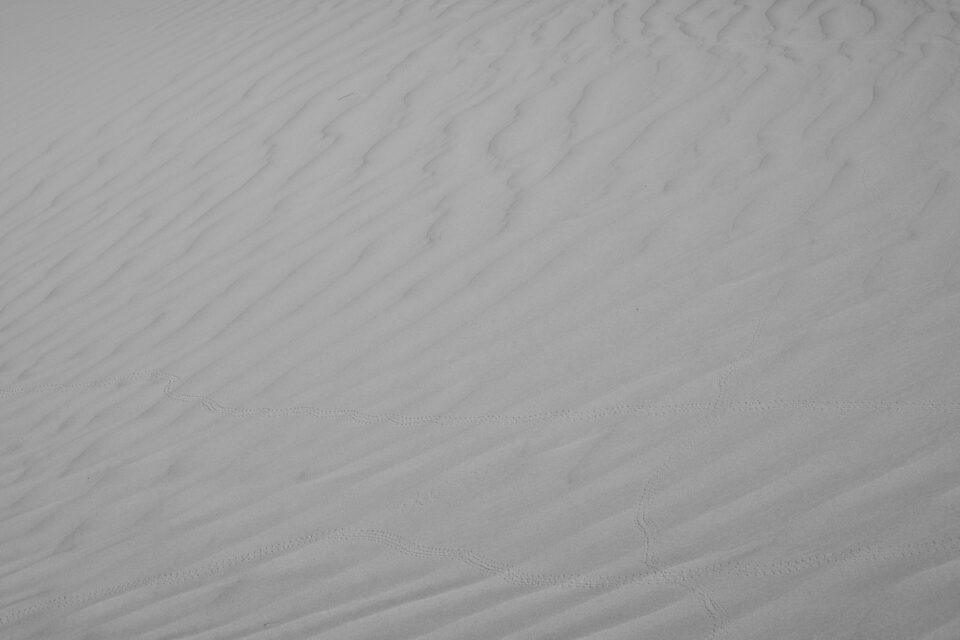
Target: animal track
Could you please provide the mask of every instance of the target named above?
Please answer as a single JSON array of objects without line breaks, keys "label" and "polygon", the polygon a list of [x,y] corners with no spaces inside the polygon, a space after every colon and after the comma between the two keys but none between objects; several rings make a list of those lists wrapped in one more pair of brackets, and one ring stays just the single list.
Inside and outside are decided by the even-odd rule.
[{"label": "animal track", "polygon": [[[662,463],[644,485],[636,505],[634,523],[641,533],[643,539],[645,563],[654,573],[662,570],[653,550],[656,526],[647,513],[646,504],[666,473],[676,460],[693,448],[701,434],[708,432],[726,409],[725,398],[727,393],[729,378],[741,362],[753,351],[761,333],[779,299],[783,288],[782,284],[770,304],[756,323],[748,341],[732,361],[720,370],[717,380],[717,392],[706,417],[700,426],[688,432],[677,448]],[[727,617],[722,607],[711,598],[694,574],[677,581],[684,588],[695,594],[712,623],[709,639],[713,640],[722,634],[727,621]]]},{"label": "animal track", "polygon": [[[182,379],[174,374],[155,369],[142,369],[134,372],[93,381],[63,384],[53,383],[0,389],[0,398],[44,392],[72,392],[93,389],[112,389],[129,382],[144,380],[163,384],[163,392],[169,398],[182,403],[198,404],[211,413],[234,419],[264,418],[271,419],[309,415],[319,419],[342,418],[365,424],[389,422],[403,426],[427,424],[476,423],[491,422],[514,423],[541,422],[551,420],[594,420],[610,416],[636,414],[654,416],[709,414],[716,409],[718,399],[709,402],[661,403],[642,404],[626,403],[582,410],[569,409],[523,414],[433,415],[415,416],[387,413],[369,413],[354,409],[325,409],[309,405],[286,407],[233,407],[224,405],[209,396],[183,393],[176,390]],[[845,400],[825,401],[798,399],[772,399],[768,400],[740,400],[723,403],[724,410],[736,413],[772,412],[793,409],[821,411],[919,411],[935,413],[960,412],[960,401],[919,401]]]}]

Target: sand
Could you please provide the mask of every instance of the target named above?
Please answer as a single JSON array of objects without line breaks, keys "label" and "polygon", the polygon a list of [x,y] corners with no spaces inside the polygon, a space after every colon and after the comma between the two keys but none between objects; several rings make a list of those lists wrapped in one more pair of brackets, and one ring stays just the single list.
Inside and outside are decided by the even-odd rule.
[{"label": "sand", "polygon": [[0,8],[0,637],[13,639],[691,639],[957,640],[960,630],[960,7],[951,0],[275,0],[118,1],[7,0]]}]

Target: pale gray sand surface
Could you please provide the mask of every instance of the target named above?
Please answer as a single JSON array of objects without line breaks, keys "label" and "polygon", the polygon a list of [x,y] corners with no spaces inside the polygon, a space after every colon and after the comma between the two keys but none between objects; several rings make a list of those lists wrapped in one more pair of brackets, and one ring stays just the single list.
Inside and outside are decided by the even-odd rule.
[{"label": "pale gray sand surface", "polygon": [[0,11],[0,637],[20,640],[374,638],[957,640],[960,630],[960,5],[951,0],[190,0],[5,1]]}]

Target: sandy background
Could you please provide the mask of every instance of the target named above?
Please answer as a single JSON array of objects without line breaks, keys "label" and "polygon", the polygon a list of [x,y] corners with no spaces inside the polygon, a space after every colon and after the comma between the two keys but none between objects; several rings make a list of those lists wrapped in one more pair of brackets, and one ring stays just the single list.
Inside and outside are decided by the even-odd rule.
[{"label": "sandy background", "polygon": [[960,632],[960,6],[950,0],[436,0],[8,1],[0,5],[0,633],[10,639],[546,638],[956,640]]}]

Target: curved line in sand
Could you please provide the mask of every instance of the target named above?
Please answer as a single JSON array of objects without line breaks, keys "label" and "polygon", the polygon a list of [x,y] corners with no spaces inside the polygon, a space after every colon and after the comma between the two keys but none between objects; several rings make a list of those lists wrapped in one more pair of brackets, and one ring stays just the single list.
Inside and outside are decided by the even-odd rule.
[{"label": "curved line in sand", "polygon": [[431,415],[407,415],[391,413],[370,413],[355,409],[326,409],[311,405],[280,407],[237,407],[224,405],[208,395],[182,393],[176,389],[182,380],[177,375],[158,369],[142,369],[133,372],[92,381],[62,384],[52,383],[18,387],[0,388],[0,398],[37,393],[81,391],[91,389],[111,389],[132,381],[147,379],[151,382],[164,382],[163,391],[166,396],[178,402],[199,404],[210,412],[236,419],[255,418],[275,418],[309,415],[319,418],[346,418],[360,423],[389,422],[401,425],[438,424],[457,422],[504,422],[515,423],[541,421],[555,419],[597,419],[614,415],[637,414],[659,416],[687,414],[709,414],[721,408],[724,412],[741,413],[755,413],[788,410],[837,411],[920,411],[938,413],[960,412],[960,401],[858,400],[830,400],[782,399],[721,401],[719,408],[715,402],[657,403],[624,403],[591,409],[564,409],[525,414]]}]

